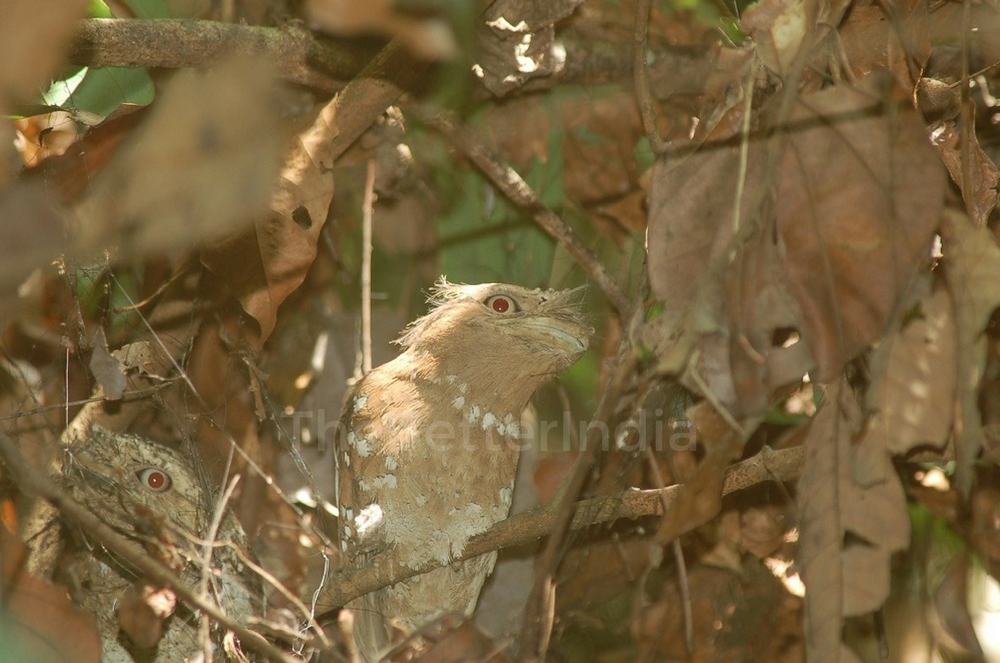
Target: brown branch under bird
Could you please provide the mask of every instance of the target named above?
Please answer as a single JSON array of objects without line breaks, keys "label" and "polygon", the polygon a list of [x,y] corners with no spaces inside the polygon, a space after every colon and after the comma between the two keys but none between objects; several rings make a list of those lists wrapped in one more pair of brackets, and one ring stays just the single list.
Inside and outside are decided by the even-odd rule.
[{"label": "brown branch under bird", "polygon": [[472,613],[484,582],[496,562],[496,552],[452,564],[470,538],[508,516],[520,446],[520,415],[537,388],[575,362],[587,348],[592,331],[584,322],[577,291],[539,291],[503,284],[453,285],[442,279],[431,295],[432,311],[412,324],[398,341],[406,350],[394,360],[373,370],[354,387],[341,418],[336,453],[342,546],[354,563],[412,570],[433,559],[449,565],[365,595],[347,605],[355,612],[355,642],[365,659],[373,662],[391,641],[394,629],[413,631],[449,611]]}]

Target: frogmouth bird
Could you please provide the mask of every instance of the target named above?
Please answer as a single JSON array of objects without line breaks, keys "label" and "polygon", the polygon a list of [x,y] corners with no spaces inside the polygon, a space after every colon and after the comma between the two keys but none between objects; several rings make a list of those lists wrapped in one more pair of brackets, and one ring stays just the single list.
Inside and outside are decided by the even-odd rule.
[{"label": "frogmouth bird", "polygon": [[539,291],[506,284],[454,285],[442,279],[432,291],[430,312],[413,323],[398,341],[405,352],[361,378],[348,396],[338,429],[336,449],[341,546],[355,565],[384,565],[391,569],[415,569],[433,560],[446,566],[371,593],[349,604],[355,614],[355,641],[363,657],[372,662],[390,642],[393,626],[410,632],[451,610],[471,614],[496,560],[496,552],[456,563],[468,540],[508,516],[521,441],[520,415],[537,388],[574,362],[586,351],[592,330],[584,323],[577,290]]},{"label": "frogmouth bird", "polygon": [[[70,495],[120,534],[144,544],[147,550],[176,572],[182,581],[216,604],[234,620],[245,622],[248,617],[264,614],[263,583],[244,561],[252,558],[246,536],[231,510],[225,507],[217,517],[218,497],[199,473],[197,464],[183,454],[149,439],[135,435],[115,433],[93,424],[82,439],[68,450],[62,478]],[[96,616],[101,633],[104,663],[180,661],[195,657],[204,647],[198,636],[199,621],[182,607],[163,621],[162,632],[148,629],[119,629],[131,615],[118,613],[118,608],[137,580],[126,560],[115,558],[90,542],[77,541],[67,546],[60,562],[61,574],[69,579],[81,606]],[[226,655],[215,660],[240,660],[232,634],[215,630],[213,638]],[[140,631],[147,642],[135,640]]]}]

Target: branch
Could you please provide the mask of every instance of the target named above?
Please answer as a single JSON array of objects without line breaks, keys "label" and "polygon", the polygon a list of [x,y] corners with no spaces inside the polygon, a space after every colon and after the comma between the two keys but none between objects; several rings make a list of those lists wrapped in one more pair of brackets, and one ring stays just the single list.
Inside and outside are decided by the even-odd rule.
[{"label": "branch", "polygon": [[[373,55],[373,51],[353,41],[340,41],[320,36],[295,23],[278,28],[189,19],[85,19],[78,23],[68,61],[74,64],[96,67],[106,66],[171,68],[204,66],[230,55],[258,55],[272,62],[286,79],[326,89],[353,78]],[[632,75],[633,65],[629,45],[610,41],[584,40],[570,36],[561,42],[567,51],[564,67],[549,76],[531,79],[515,93],[545,90],[564,84],[594,85],[619,83]],[[704,84],[715,68],[713,53],[676,50],[652,50],[651,71],[659,98],[704,94]],[[480,86],[474,94],[482,98],[494,98]]]},{"label": "branch", "polygon": [[178,68],[185,67],[202,67],[229,57],[260,56],[273,63],[283,78],[323,89],[338,88],[355,75],[373,55],[371,50],[352,48],[318,36],[295,23],[279,28],[241,25],[214,21],[185,19],[86,19],[79,22],[68,59],[70,63],[95,67],[109,66]]},{"label": "branch", "polygon": [[421,120],[441,132],[451,144],[469,158],[490,181],[517,207],[530,216],[535,223],[567,250],[601,289],[613,306],[621,320],[625,320],[629,307],[629,301],[619,287],[605,270],[604,266],[583,242],[573,229],[543,203],[539,197],[515,170],[468,129],[458,124],[448,113],[432,113],[418,108],[417,113]]},{"label": "branch", "polygon": [[345,86],[335,99],[338,134],[333,140],[330,148],[334,159],[338,159],[363,132],[390,106],[396,102],[406,89],[414,84],[421,78],[429,63],[410,56],[400,39],[396,38],[388,44]]},{"label": "branch", "polygon": [[25,493],[44,498],[55,506],[65,520],[81,528],[91,535],[105,548],[128,562],[150,580],[171,587],[178,596],[195,609],[199,610],[236,635],[243,646],[259,654],[284,663],[301,663],[300,659],[290,656],[264,639],[261,635],[232,620],[214,604],[205,600],[190,588],[168,568],[155,560],[140,546],[127,540],[87,510],[75,502],[58,487],[41,475],[24,459],[11,439],[0,431],[0,456],[9,471],[7,476],[15,481]]},{"label": "branch", "polygon": [[[666,509],[675,503],[686,488],[681,484],[657,490],[630,490],[617,494],[592,498],[577,503],[570,529],[577,530],[597,524],[664,514]],[[461,553],[452,561],[459,561],[504,548],[524,545],[547,535],[555,522],[558,502],[554,501],[547,504],[511,517],[496,524],[485,532],[472,538]],[[356,569],[346,568],[335,571],[317,602],[317,613],[323,613],[342,606],[354,598],[440,567],[441,563],[429,562],[416,569],[401,569],[374,565]],[[802,461],[802,449],[798,447],[779,451],[766,448],[755,456],[728,468],[722,494],[726,495],[766,481],[786,481],[798,474]]]}]

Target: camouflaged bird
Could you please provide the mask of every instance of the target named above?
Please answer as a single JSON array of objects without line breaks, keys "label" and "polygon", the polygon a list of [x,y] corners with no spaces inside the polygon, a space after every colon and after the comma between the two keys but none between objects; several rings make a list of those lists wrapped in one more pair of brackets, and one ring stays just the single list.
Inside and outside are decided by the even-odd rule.
[{"label": "camouflaged bird", "polygon": [[[264,600],[262,582],[242,561],[251,555],[246,535],[229,508],[224,510],[212,545],[210,569],[203,573],[206,540],[219,500],[188,457],[154,441],[134,435],[114,433],[93,424],[83,439],[68,449],[62,477],[69,494],[107,524],[126,537],[138,541],[175,572],[190,588],[198,590],[205,577],[208,581],[208,597],[236,621],[263,614]],[[77,538],[76,544],[69,546],[61,561],[62,575],[68,578],[80,605],[97,617],[102,639],[104,663],[154,663],[187,660],[196,656],[204,647],[198,636],[198,619],[183,607],[165,620],[162,633],[156,642],[138,645],[119,629],[118,607],[138,579],[125,563]],[[232,659],[241,659],[230,633],[213,632],[213,641]],[[221,656],[212,660],[228,660]]]},{"label": "camouflaged bird", "polygon": [[398,342],[406,350],[394,360],[379,367],[359,381],[348,398],[338,431],[337,469],[342,546],[356,565],[388,565],[392,568],[415,568],[432,560],[449,565],[371,593],[348,605],[355,611],[355,640],[362,655],[372,662],[389,643],[393,625],[410,632],[451,610],[471,614],[497,558],[495,553],[452,564],[470,539],[508,516],[519,452],[520,415],[535,391],[558,372],[574,363],[586,349],[592,330],[584,323],[575,291],[539,291],[506,284],[453,285],[442,279],[431,295],[432,311],[412,324]]}]

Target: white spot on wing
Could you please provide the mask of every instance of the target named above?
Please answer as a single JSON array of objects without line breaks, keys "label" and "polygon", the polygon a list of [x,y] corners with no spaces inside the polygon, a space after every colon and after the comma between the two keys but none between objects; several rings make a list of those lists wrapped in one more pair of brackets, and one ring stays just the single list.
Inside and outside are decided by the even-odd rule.
[{"label": "white spot on wing", "polygon": [[371,486],[376,489],[381,488],[397,488],[397,480],[395,474],[386,474],[375,478]]},{"label": "white spot on wing", "polygon": [[356,396],[354,400],[353,407],[353,412],[356,413],[366,406],[368,400],[368,396],[362,393]]},{"label": "white spot on wing", "polygon": [[464,405],[465,401],[464,396],[459,396],[452,401],[452,406],[456,409],[462,409]]},{"label": "white spot on wing", "polygon": [[481,426],[483,430],[486,430],[492,426],[496,425],[498,421],[495,415],[491,412],[486,412],[483,416]]},{"label": "white spot on wing", "polygon": [[379,505],[373,503],[362,509],[355,522],[356,529],[359,536],[364,536],[383,519],[384,513]]},{"label": "white spot on wing", "polygon": [[395,458],[391,456],[385,456],[385,466],[387,470],[394,471],[398,466],[397,462]]}]

